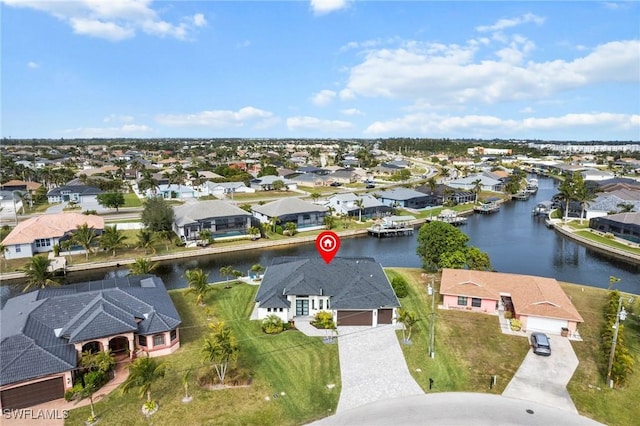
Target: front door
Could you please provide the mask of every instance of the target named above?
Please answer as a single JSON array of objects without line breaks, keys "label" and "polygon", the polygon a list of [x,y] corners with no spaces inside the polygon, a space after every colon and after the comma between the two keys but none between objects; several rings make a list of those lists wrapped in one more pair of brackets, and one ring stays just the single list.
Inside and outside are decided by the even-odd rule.
[{"label": "front door", "polygon": [[297,300],[296,301],[296,316],[308,316],[309,314],[309,303],[308,299],[299,299]]}]

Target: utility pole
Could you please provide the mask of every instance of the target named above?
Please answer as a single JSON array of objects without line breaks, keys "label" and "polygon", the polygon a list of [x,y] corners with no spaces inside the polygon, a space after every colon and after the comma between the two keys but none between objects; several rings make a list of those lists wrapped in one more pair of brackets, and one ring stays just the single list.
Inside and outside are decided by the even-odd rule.
[{"label": "utility pole", "polygon": [[609,386],[609,387],[613,388],[613,382],[611,378],[612,370],[613,363],[615,355],[615,350],[617,342],[620,323],[620,320],[625,320],[626,316],[626,311],[622,307],[623,296],[619,297],[619,304],[617,310],[616,316],[616,320],[614,326],[614,333],[612,341],[608,367],[607,374],[606,382]]},{"label": "utility pole", "polygon": [[435,358],[435,349],[434,345],[435,335],[435,303],[436,293],[434,283],[434,278],[432,275],[431,280],[431,284],[429,290],[432,300],[431,317],[430,326],[430,337],[429,354],[431,358]]}]

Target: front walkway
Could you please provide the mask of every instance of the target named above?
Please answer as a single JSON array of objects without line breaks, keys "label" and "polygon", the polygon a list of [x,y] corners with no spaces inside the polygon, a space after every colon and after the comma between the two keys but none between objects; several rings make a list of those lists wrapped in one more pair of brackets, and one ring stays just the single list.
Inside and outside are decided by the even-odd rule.
[{"label": "front walkway", "polygon": [[[90,405],[89,399],[84,399],[80,401],[76,401],[68,402],[64,399],[58,399],[20,410],[18,410],[25,418],[21,419],[2,417],[2,426],[63,426],[65,422],[64,419],[66,413],[71,410]],[[117,388],[125,381],[129,374],[128,367],[130,363],[129,358],[117,359],[115,374],[115,378],[111,380],[94,394],[94,405]],[[96,414],[100,416],[99,409],[96,408]]]}]

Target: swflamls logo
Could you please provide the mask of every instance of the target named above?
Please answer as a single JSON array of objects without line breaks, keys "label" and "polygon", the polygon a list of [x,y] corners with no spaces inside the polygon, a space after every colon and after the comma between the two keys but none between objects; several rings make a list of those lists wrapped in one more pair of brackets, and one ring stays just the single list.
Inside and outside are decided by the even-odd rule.
[{"label": "swflamls logo", "polygon": [[11,419],[28,420],[61,420],[66,419],[70,416],[68,410],[48,409],[34,409],[27,408],[23,409],[2,409],[2,417],[7,420]]}]

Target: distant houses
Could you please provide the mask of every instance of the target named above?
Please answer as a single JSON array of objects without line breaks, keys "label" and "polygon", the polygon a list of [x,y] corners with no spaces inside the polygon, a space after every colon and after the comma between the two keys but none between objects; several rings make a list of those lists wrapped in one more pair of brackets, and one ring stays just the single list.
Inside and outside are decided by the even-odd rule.
[{"label": "distant houses", "polygon": [[174,231],[181,239],[184,242],[194,241],[202,239],[201,235],[203,231],[207,231],[212,238],[216,239],[233,238],[249,236],[249,230],[252,226],[252,214],[242,209],[225,201],[219,200],[211,200],[185,204],[174,208],[175,217],[173,227]]},{"label": "distant houses", "polygon": [[311,230],[324,228],[324,219],[328,211],[327,207],[322,206],[293,197],[288,197],[262,205],[254,206],[252,210],[255,217],[263,224],[269,224],[274,222],[281,225],[291,222],[295,224],[298,230]]}]

